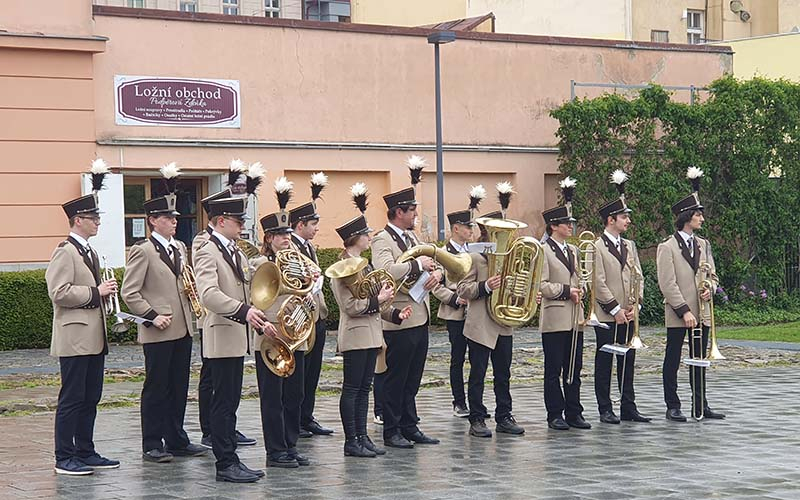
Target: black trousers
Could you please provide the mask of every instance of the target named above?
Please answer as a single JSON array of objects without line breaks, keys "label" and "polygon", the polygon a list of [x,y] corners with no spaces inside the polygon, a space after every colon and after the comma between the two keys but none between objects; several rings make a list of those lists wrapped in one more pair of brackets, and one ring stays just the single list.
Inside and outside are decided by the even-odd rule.
[{"label": "black trousers", "polygon": [[[701,356],[705,358],[708,342],[709,328],[703,325],[701,338],[693,340],[691,336],[691,329],[683,328],[667,328],[667,341],[662,372],[665,402],[668,409],[681,409],[681,403],[677,391],[678,384],[677,379],[677,373],[680,366],[684,339],[688,332],[689,336],[689,356],[693,358],[698,351]],[[709,407],[705,396],[706,378],[706,368],[690,366],[689,369],[692,394],[692,408],[699,412],[700,408],[696,408],[695,402],[703,401],[703,408]],[[695,381],[702,381],[702,384],[696,384]]]},{"label": "black trousers", "polygon": [[468,391],[470,415],[468,419],[472,422],[486,418],[488,414],[487,409],[483,403],[484,383],[489,360],[491,357],[494,380],[494,391],[496,404],[495,411],[495,420],[500,421],[510,416],[512,411],[512,400],[510,392],[510,369],[512,360],[513,342],[513,336],[499,336],[494,350],[468,339],[470,366],[468,382]]},{"label": "black trousers", "polygon": [[417,414],[415,400],[422,378],[428,349],[429,333],[427,324],[406,329],[392,331],[384,330],[384,336],[387,346],[387,369],[385,378],[383,407],[384,411],[384,437],[387,438],[399,432],[407,434],[417,431]]},{"label": "black trousers", "polygon": [[383,398],[386,372],[381,373],[375,373],[373,381],[373,407],[375,416],[383,416]]},{"label": "black trousers", "polygon": [[634,388],[633,383],[634,379],[635,349],[629,349],[625,355],[615,355],[599,350],[603,345],[616,343],[625,344],[630,340],[629,335],[633,334],[633,323],[623,324],[618,324],[611,322],[606,324],[610,329],[595,327],[597,347],[595,358],[594,388],[600,414],[613,409],[610,394],[611,377],[613,358],[616,357],[617,365],[617,389],[622,391],[620,410],[621,414],[628,414],[636,409]]},{"label": "black trousers", "polygon": [[283,453],[295,451],[300,429],[300,415],[303,398],[304,382],[304,370],[302,369],[304,361],[304,351],[294,351],[296,368],[293,374],[286,378],[279,377],[271,372],[264,363],[260,353],[255,354],[256,372],[259,391],[261,419],[266,451],[269,456],[275,457]]},{"label": "black trousers", "polygon": [[237,443],[235,433],[238,407],[240,402],[242,386],[244,357],[236,357],[234,358],[209,358],[204,361],[210,370],[210,375],[213,385],[210,417],[212,446],[216,461],[217,470],[222,470],[240,461],[236,451]]},{"label": "black trousers", "polygon": [[450,368],[450,382],[454,405],[459,405],[464,406],[466,401],[465,398],[463,370],[467,346],[467,340],[463,335],[464,321],[447,320],[446,325],[449,337],[451,347]]},{"label": "black trousers", "polygon": [[102,396],[105,354],[82,356],[59,357],[61,382],[55,419],[54,439],[55,443],[55,457],[57,462],[73,457],[88,457],[95,454],[93,434],[98,404]]},{"label": "black trousers", "polygon": [[210,416],[211,412],[211,404],[213,393],[213,387],[211,379],[211,371],[206,362],[207,360],[202,353],[202,328],[198,331],[201,339],[201,357],[202,363],[197,391],[198,393],[198,401],[199,421],[203,437],[210,436],[211,432]]},{"label": "black trousers", "polygon": [[339,408],[346,440],[367,434],[367,416],[370,390],[374,373],[376,360],[379,348],[372,348],[347,351],[343,352],[344,363],[342,392],[341,394]]},{"label": "black trousers", "polygon": [[142,432],[142,447],[145,452],[154,449],[163,449],[165,443],[169,449],[184,449],[189,443],[189,439],[183,427],[187,400],[192,347],[192,338],[188,333],[183,338],[169,341],[143,344],[145,362],[145,379],[142,390],[140,411]]},{"label": "black trousers", "polygon": [[305,353],[304,362],[304,394],[301,409],[301,425],[306,425],[312,421],[314,412],[316,393],[321,371],[324,347],[326,340],[327,327],[326,320],[318,320],[315,325],[315,331],[316,339],[312,350]]},{"label": "black trousers", "polygon": [[580,402],[580,373],[582,368],[583,340],[583,332],[578,332],[573,383],[568,385],[568,377],[573,333],[569,331],[562,331],[558,332],[546,332],[542,334],[542,341],[545,360],[544,375],[544,395],[548,422],[563,415],[568,419],[572,419],[582,414],[583,408]]}]

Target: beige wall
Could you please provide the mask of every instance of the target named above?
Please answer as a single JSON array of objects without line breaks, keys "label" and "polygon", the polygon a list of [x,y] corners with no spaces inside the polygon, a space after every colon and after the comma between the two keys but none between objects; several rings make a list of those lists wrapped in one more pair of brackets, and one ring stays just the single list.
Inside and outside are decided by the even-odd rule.
[{"label": "beige wall", "polygon": [[467,17],[466,0],[351,0],[351,22],[355,23],[403,26],[418,26],[463,18]]},{"label": "beige wall", "polygon": [[91,21],[92,5],[88,0],[2,0],[0,11],[0,31],[6,31],[10,33],[31,33],[54,34],[72,36],[85,36],[92,33],[92,25]]},{"label": "beige wall", "polygon": [[739,78],[748,79],[757,76],[775,79],[783,78],[800,83],[800,68],[793,57],[787,57],[787,54],[800,54],[800,33],[787,34],[773,35],[733,41],[724,43],[734,49],[734,75]]},{"label": "beige wall", "polygon": [[800,27],[800,3],[796,0],[778,0],[778,13],[779,11],[778,28],[780,33],[787,33],[791,31],[796,27]]},{"label": "beige wall", "polygon": [[496,15],[496,32],[503,33],[536,34],[557,36],[620,39],[630,38],[629,30],[630,0],[594,0],[590,2],[583,0],[465,0],[467,5],[467,17],[473,17],[492,12]]},{"label": "beige wall", "polygon": [[[687,43],[687,21],[682,16],[684,9],[705,10],[705,0],[660,0],[656,2],[649,0],[633,0],[633,39],[647,41],[651,40],[651,30],[669,31],[669,43]],[[715,1],[709,0],[709,3]]]}]

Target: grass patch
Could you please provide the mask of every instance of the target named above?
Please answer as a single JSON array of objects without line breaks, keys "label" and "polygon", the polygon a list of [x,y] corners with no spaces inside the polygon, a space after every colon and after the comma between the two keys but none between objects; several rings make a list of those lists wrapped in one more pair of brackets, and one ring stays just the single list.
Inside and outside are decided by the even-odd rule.
[{"label": "grass patch", "polygon": [[144,374],[137,374],[135,375],[113,375],[104,377],[104,383],[132,382],[142,382],[146,379]]},{"label": "grass patch", "polygon": [[321,371],[325,372],[334,371],[343,371],[343,364],[323,363],[321,369]]},{"label": "grass patch", "polygon": [[768,341],[791,342],[800,342],[800,322],[787,323],[739,328],[732,328],[718,329],[717,334],[719,338],[726,339],[745,340]]},{"label": "grass patch", "polygon": [[41,377],[43,378],[8,380],[0,381],[0,391],[5,390],[10,390],[22,388],[34,388],[46,386],[56,386],[60,385],[60,377]]}]

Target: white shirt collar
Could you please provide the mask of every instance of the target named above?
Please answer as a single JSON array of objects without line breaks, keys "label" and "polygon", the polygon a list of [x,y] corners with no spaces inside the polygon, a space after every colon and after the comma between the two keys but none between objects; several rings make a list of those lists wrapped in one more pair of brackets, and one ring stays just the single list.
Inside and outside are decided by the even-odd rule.
[{"label": "white shirt collar", "polygon": [[390,222],[387,222],[388,227],[392,228],[401,238],[405,236],[405,231],[396,226]]},{"label": "white shirt collar", "polygon": [[69,236],[76,240],[78,243],[82,245],[84,249],[90,249],[89,244],[87,240],[77,234],[73,232],[69,232]]},{"label": "white shirt collar", "polygon": [[301,247],[305,245],[307,242],[307,241],[296,233],[292,233],[292,236],[298,240],[300,244]]},{"label": "white shirt collar", "polygon": [[230,252],[230,250],[231,240],[215,230],[211,234],[216,237],[229,252]]},{"label": "white shirt collar", "polygon": [[172,237],[168,240],[158,233],[154,231],[150,234],[166,249],[164,250],[169,250],[169,247],[177,248],[178,246],[175,241]]},{"label": "white shirt collar", "polygon": [[452,239],[450,239],[449,242],[458,252],[463,253],[468,252],[468,244],[466,241],[464,245],[460,245]]},{"label": "white shirt collar", "polygon": [[556,239],[551,237],[549,238],[554,242],[561,248],[562,252],[566,253],[568,246],[567,242],[566,241],[562,242],[560,242]]},{"label": "white shirt collar", "polygon": [[693,239],[693,235],[688,234],[681,230],[682,231],[678,231],[678,232],[681,236],[688,247],[688,244],[689,240]]},{"label": "white shirt collar", "polygon": [[614,243],[618,246],[622,245],[621,244],[621,240],[622,240],[621,236],[615,236],[607,231],[608,230],[604,230],[604,233],[609,240],[613,243]]}]

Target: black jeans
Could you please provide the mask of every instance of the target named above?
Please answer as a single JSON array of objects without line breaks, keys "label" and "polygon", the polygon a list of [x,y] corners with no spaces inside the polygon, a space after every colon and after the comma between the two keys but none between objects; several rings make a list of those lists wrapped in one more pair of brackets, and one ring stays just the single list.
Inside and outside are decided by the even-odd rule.
[{"label": "black jeans", "polygon": [[55,443],[55,458],[57,462],[74,457],[80,458],[94,455],[93,431],[97,412],[97,405],[102,397],[105,354],[80,356],[59,357],[61,382],[55,419],[54,439]]},{"label": "black jeans", "polygon": [[487,409],[483,403],[484,381],[488,365],[489,358],[491,357],[494,380],[494,391],[496,403],[495,414],[495,419],[498,423],[512,414],[512,400],[510,392],[510,368],[512,359],[513,343],[513,336],[499,336],[494,350],[468,339],[469,349],[470,368],[468,384],[469,407],[470,411],[469,420],[473,422],[486,418],[488,414]]},{"label": "black jeans", "polygon": [[408,434],[417,431],[417,416],[415,398],[418,392],[424,369],[428,349],[429,333],[427,324],[421,326],[400,330],[390,331],[384,330],[384,336],[387,346],[387,369],[385,381],[383,406],[384,412],[384,437],[388,438],[398,433]]},{"label": "black jeans", "polygon": [[451,345],[450,370],[450,382],[453,399],[453,406],[458,405],[465,406],[465,398],[463,370],[467,346],[467,340],[463,335],[464,321],[447,320],[446,324],[449,336],[449,340]]},{"label": "black jeans", "polygon": [[[681,403],[677,391],[678,384],[677,379],[677,373],[681,363],[681,358],[684,339],[687,333],[691,334],[691,330],[686,328],[667,328],[667,341],[662,372],[665,402],[668,409],[681,409]],[[698,413],[701,408],[696,408],[694,403],[702,399],[704,408],[709,407],[705,396],[706,378],[706,368],[690,366],[689,368],[693,407]],[[701,337],[692,342],[691,336],[689,342],[689,356],[694,357],[698,349],[702,357],[705,357],[708,342],[709,328],[703,325]],[[702,380],[702,385],[695,384],[695,380]]]},{"label": "black jeans", "polygon": [[304,351],[294,351],[296,368],[292,375],[286,378],[280,377],[271,372],[264,363],[260,353],[255,354],[255,359],[260,401],[261,419],[266,451],[269,456],[274,457],[286,452],[294,451],[298,439],[300,428],[300,416],[304,385],[304,370],[302,369],[304,361]]},{"label": "black jeans", "polygon": [[211,405],[213,393],[213,385],[211,379],[211,371],[206,362],[208,360],[203,356],[202,349],[202,329],[199,330],[201,353],[201,357],[202,363],[197,390],[198,396],[198,403],[199,421],[201,430],[203,437],[210,436],[211,432],[210,416],[211,412]]},{"label": "black jeans", "polygon": [[315,325],[315,343],[313,348],[310,352],[306,352],[304,358],[304,394],[301,409],[301,425],[305,425],[312,422],[315,404],[316,391],[320,377],[324,350],[326,340],[327,326],[326,320],[318,320]]},{"label": "black jeans", "polygon": [[383,397],[386,372],[376,373],[375,372],[373,386],[373,400],[374,416],[383,416]]},{"label": "black jeans", "polygon": [[346,439],[350,439],[358,436],[367,434],[367,420],[369,396],[372,380],[374,375],[375,363],[379,348],[372,348],[347,351],[343,352],[344,364],[342,393],[341,394],[339,408]]},{"label": "black jeans", "polygon": [[[622,394],[620,408],[621,414],[628,414],[636,409],[633,383],[634,379],[635,349],[629,349],[625,355],[615,355],[599,350],[603,345],[616,343],[625,344],[630,340],[628,330],[633,330],[633,323],[619,325],[614,322],[606,323],[609,329],[604,329],[600,327],[595,327],[597,346],[595,358],[595,373],[594,388],[600,414],[613,409],[610,393],[611,377],[613,358],[616,357],[617,363],[617,391],[621,386]],[[622,380],[624,370],[624,381]]]},{"label": "black jeans", "polygon": [[[581,415],[583,410],[580,400],[580,373],[582,366],[583,340],[583,332],[577,332],[577,351],[575,356],[574,375],[572,384],[567,384],[571,352],[573,332],[569,331],[562,331],[558,332],[546,332],[542,334],[542,341],[545,361],[544,374],[544,395],[548,422],[563,415],[569,420]],[[563,381],[563,393],[561,383]]]},{"label": "black jeans", "polygon": [[192,338],[188,334],[180,339],[155,343],[148,343],[143,345],[146,373],[141,396],[141,405],[142,447],[145,452],[154,449],[163,449],[164,444],[171,449],[184,449],[189,443],[189,439],[183,427],[187,399],[192,346]]},{"label": "black jeans", "polygon": [[210,417],[212,446],[216,461],[216,470],[222,470],[240,461],[236,453],[237,443],[235,433],[237,417],[236,413],[240,402],[242,386],[244,357],[236,357],[232,358],[210,358],[206,359],[213,385],[213,392]]}]

